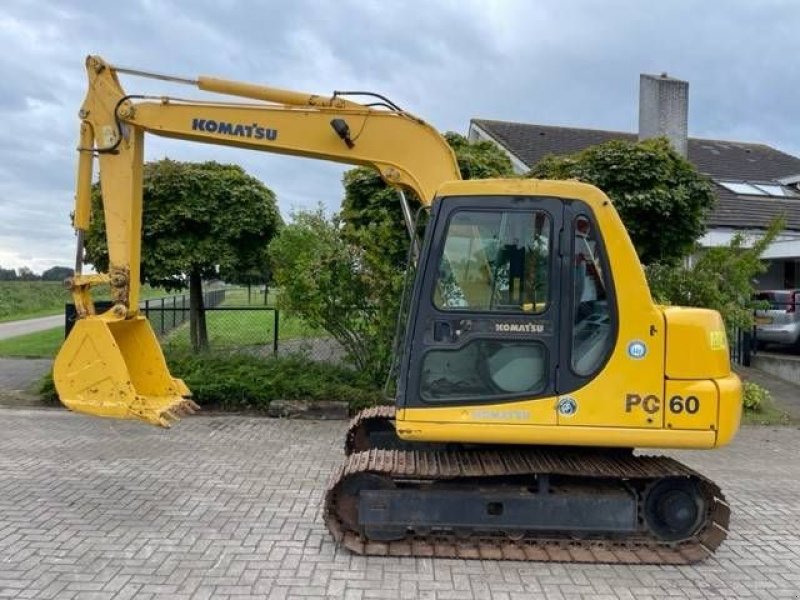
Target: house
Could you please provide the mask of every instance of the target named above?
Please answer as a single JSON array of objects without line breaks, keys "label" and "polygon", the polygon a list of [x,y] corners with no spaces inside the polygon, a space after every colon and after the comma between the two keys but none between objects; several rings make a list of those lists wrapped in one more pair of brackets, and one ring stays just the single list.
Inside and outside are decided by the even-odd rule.
[{"label": "house", "polygon": [[517,172],[524,173],[548,154],[568,154],[580,151],[590,146],[613,140],[635,141],[661,135],[666,136],[678,152],[687,157],[699,171],[712,179],[718,200],[707,218],[707,232],[699,241],[702,247],[725,246],[738,231],[758,236],[776,216],[784,215],[786,228],[763,256],[768,262],[768,270],[760,278],[757,286],[761,289],[800,287],[800,159],[763,144],[691,138],[687,136],[688,113],[688,83],[665,76],[640,75],[639,133],[635,133],[529,124],[481,119],[470,120],[469,140],[493,140],[508,154]]}]

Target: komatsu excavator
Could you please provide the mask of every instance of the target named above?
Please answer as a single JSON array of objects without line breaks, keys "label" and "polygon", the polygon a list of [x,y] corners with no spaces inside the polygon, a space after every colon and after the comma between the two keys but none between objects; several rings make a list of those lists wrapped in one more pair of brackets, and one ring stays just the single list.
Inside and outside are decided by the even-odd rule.
[{"label": "komatsu excavator", "polygon": [[[82,108],[74,227],[78,235],[78,256],[71,286],[79,319],[55,360],[54,379],[62,403],[76,411],[108,417],[135,418],[164,426],[195,407],[183,382],[171,376],[153,331],[138,309],[144,134],[371,166],[395,189],[411,234],[418,224],[403,191],[414,191],[427,221],[418,251],[403,307],[394,405],[368,409],[353,419],[346,440],[346,459],[332,478],[324,500],[324,520],[335,539],[356,553],[556,561],[687,564],[711,555],[726,536],[730,511],[717,485],[672,458],[634,454],[633,449],[713,449],[727,444],[740,426],[741,384],[730,368],[725,328],[719,314],[711,310],[660,306],[653,303],[637,254],[612,203],[598,188],[576,182],[523,179],[462,181],[452,150],[433,128],[380,95],[352,91],[319,96],[206,77],[190,80],[118,68],[93,55],[87,59],[88,91]],[[93,158],[97,157],[110,259],[109,274],[81,275],[83,233],[89,225]],[[238,99],[203,101],[126,94],[116,76],[121,73],[167,80]],[[113,308],[96,315],[89,289],[105,281],[112,287]]]}]

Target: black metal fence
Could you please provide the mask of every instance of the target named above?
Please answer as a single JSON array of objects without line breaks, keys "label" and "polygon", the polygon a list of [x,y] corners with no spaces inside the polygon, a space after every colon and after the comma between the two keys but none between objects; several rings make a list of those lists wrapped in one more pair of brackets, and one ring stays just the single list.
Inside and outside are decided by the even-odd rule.
[{"label": "black metal fence", "polygon": [[747,367],[751,366],[752,355],[754,354],[756,346],[755,337],[755,328],[748,330],[739,328],[735,328],[731,336],[729,343],[730,357],[732,362],[739,365]]},{"label": "black metal fence", "polygon": [[[189,313],[190,303],[188,294],[183,294],[140,301],[140,309],[150,322],[157,335],[161,336],[178,327],[189,320]],[[225,301],[226,289],[220,289],[204,292],[204,303],[206,307],[216,307]],[[65,303],[65,337],[69,335],[77,316],[74,303]],[[96,312],[101,313],[110,309],[113,305],[112,301],[103,300],[94,302]]]},{"label": "black metal fence", "polygon": [[[204,297],[206,323],[210,352],[241,352],[258,356],[272,356],[280,354],[300,354],[311,360],[338,363],[344,361],[345,353],[341,346],[325,331],[309,326],[300,316],[278,310],[274,293],[265,290],[229,287],[205,292]],[[190,302],[188,293],[174,296],[144,300],[140,305],[141,312],[148,320],[164,348],[191,351],[190,326]],[[67,335],[75,319],[74,305],[67,305]],[[99,313],[112,307],[110,302],[97,301],[95,305]]]},{"label": "black metal fence", "polygon": [[[157,336],[161,337],[180,326],[189,321],[190,307],[190,300],[188,294],[144,300],[140,306],[142,313],[150,322]],[[224,303],[226,295],[226,289],[218,289],[204,292],[203,302],[206,309],[212,309]]]}]

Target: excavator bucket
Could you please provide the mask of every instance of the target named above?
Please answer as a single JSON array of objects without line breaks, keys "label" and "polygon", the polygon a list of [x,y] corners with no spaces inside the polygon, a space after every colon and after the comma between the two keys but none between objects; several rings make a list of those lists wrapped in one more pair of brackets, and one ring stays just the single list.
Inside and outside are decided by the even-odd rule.
[{"label": "excavator bucket", "polygon": [[110,320],[101,315],[93,315],[77,321],[56,358],[54,365],[54,382],[61,402],[73,411],[104,417],[144,420],[149,423],[166,427],[183,415],[192,413],[199,408],[189,397],[191,393],[184,382],[170,375],[163,354],[148,320],[140,316],[125,320]]}]

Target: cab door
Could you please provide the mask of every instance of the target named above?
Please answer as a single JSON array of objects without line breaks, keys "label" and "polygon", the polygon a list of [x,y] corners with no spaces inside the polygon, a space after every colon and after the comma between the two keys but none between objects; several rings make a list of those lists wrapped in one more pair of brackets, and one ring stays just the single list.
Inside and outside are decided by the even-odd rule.
[{"label": "cab door", "polygon": [[556,393],[559,347],[560,288],[562,284],[559,241],[561,236],[563,213],[562,201],[554,198],[519,196],[471,196],[443,198],[437,202],[426,236],[425,265],[421,264],[412,303],[416,311],[409,323],[412,332],[405,344],[405,370],[400,379],[400,405],[408,408],[512,402],[516,400],[551,397]]}]

